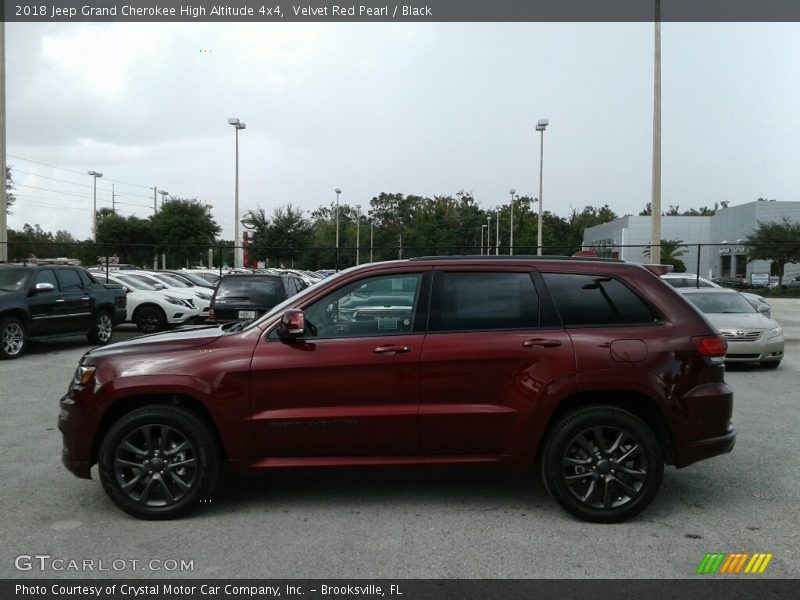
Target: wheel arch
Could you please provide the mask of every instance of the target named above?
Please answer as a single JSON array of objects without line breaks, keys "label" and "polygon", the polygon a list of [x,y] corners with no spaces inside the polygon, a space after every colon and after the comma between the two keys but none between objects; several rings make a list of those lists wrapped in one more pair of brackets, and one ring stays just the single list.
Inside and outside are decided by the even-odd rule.
[{"label": "wheel arch", "polygon": [[642,393],[629,390],[594,390],[578,392],[564,399],[552,413],[536,450],[537,460],[552,430],[566,415],[579,409],[595,406],[608,406],[618,408],[629,412],[639,418],[652,429],[660,443],[664,458],[666,464],[673,465],[677,462],[674,440],[664,416],[653,399]]},{"label": "wheel arch", "polygon": [[93,442],[90,462],[91,466],[97,463],[99,450],[103,440],[113,424],[126,415],[146,406],[162,405],[183,408],[197,417],[207,426],[218,447],[223,460],[227,460],[227,451],[212,417],[203,403],[189,394],[148,394],[144,395],[136,394],[117,399],[104,413],[96,430]]},{"label": "wheel arch", "polygon": [[148,301],[140,304],[133,310],[132,317],[132,321],[135,321],[136,317],[141,310],[147,308],[154,308],[158,310],[162,314],[166,321],[166,311],[158,304],[154,302]]}]

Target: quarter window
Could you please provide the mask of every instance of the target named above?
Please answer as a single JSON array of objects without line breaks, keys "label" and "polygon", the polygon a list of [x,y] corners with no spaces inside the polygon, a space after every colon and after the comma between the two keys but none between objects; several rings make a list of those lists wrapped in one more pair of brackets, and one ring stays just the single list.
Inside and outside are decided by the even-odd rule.
[{"label": "quarter window", "polygon": [[657,318],[643,301],[621,282],[613,278],[603,276],[561,273],[544,273],[543,277],[549,292],[565,326],[653,324]]},{"label": "quarter window", "polygon": [[533,328],[539,326],[538,297],[529,273],[511,272],[446,272],[438,274],[434,289],[435,306],[431,312],[430,330],[437,331],[499,330],[508,329]]}]

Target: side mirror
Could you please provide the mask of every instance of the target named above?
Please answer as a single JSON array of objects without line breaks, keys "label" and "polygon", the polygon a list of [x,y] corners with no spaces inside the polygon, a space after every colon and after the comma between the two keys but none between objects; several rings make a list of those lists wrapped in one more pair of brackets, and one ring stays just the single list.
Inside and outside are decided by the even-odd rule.
[{"label": "side mirror", "polygon": [[157,290],[162,290],[166,289],[166,286],[162,284],[158,283],[155,283],[154,286]]},{"label": "side mirror", "polygon": [[34,290],[35,293],[54,291],[55,287],[50,283],[44,282],[40,282],[35,285]]},{"label": "side mirror", "polygon": [[283,339],[292,339],[303,334],[305,330],[305,320],[303,311],[298,309],[288,309],[282,314],[281,322],[277,329],[278,336]]},{"label": "side mirror", "polygon": [[761,314],[766,316],[769,317],[771,316],[771,310],[769,306],[762,304],[761,304],[757,307],[757,311]]}]

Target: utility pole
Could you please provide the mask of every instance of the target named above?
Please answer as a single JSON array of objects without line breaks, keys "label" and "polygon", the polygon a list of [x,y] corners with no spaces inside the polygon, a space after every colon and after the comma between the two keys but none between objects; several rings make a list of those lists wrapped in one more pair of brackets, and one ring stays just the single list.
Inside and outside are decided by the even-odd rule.
[{"label": "utility pole", "polygon": [[115,200],[116,196],[115,189],[115,185],[116,184],[112,183],[112,214],[116,214]]},{"label": "utility pole", "polygon": [[654,98],[653,131],[652,176],[651,231],[650,261],[655,264],[660,264],[661,260],[661,126],[661,38],[660,15],[660,0],[655,0],[654,65]]},{"label": "utility pole", "polygon": [[5,98],[6,94],[5,77],[5,22],[0,22],[0,164],[2,164],[3,174],[3,181],[2,190],[0,193],[0,264],[8,261],[7,204],[7,199],[6,188],[7,184],[6,141],[6,113]]}]

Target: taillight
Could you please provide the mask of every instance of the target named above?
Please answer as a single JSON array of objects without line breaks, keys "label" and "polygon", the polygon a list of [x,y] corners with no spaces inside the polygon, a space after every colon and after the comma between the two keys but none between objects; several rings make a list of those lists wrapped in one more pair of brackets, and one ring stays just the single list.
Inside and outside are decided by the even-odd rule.
[{"label": "taillight", "polygon": [[697,336],[690,338],[700,355],[707,357],[715,364],[722,364],[724,361],[724,357],[727,350],[727,342],[722,335],[716,335],[712,336]]},{"label": "taillight", "polygon": [[209,311],[207,319],[210,321],[215,321],[216,319],[214,308],[212,305],[209,309]]}]

